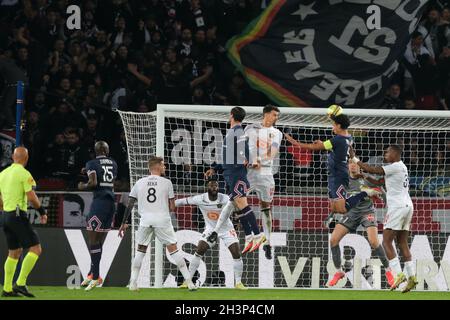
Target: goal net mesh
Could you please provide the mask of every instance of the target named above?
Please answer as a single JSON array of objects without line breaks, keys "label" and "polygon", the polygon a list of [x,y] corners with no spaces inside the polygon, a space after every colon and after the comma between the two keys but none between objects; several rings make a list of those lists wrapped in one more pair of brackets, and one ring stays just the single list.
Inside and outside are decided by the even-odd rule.
[{"label": "goal net mesh", "polygon": [[[363,161],[373,165],[381,165],[383,161],[383,150],[392,143],[403,147],[403,160],[410,171],[410,191],[415,207],[411,230],[410,245],[419,280],[418,290],[446,290],[450,285],[450,190],[450,118],[442,116],[431,117],[409,116],[385,116],[381,110],[377,116],[350,115],[352,134],[354,138],[357,156]],[[272,235],[273,259],[267,260],[262,249],[243,255],[244,266],[243,283],[250,287],[270,288],[274,287],[323,288],[334,272],[329,245],[330,229],[323,224],[329,213],[327,189],[327,152],[313,152],[292,146],[283,139],[278,158],[275,162],[275,194],[273,204],[273,231]],[[165,111],[163,130],[157,132],[156,113],[142,113],[120,112],[126,135],[132,186],[139,178],[148,174],[147,162],[150,155],[156,154],[156,142],[159,137],[163,143],[168,178],[172,180],[177,198],[194,195],[206,192],[204,173],[220,157],[223,138],[226,133],[229,113],[216,107],[205,106],[205,112],[190,111],[187,105],[185,111],[175,112]],[[349,267],[345,278],[338,283],[338,288],[377,289],[388,288],[380,260],[371,255],[371,249],[364,229],[359,227],[355,233],[347,234],[340,244],[344,260]],[[283,113],[282,107],[280,117],[275,127],[302,142],[331,139],[332,135],[331,124],[324,111],[321,115]],[[200,283],[204,286],[234,287],[232,256],[222,242],[207,252],[198,270]],[[178,241],[189,263],[204,228],[204,222],[200,211],[195,206],[178,207],[172,218]],[[173,287],[181,283],[181,275],[164,250],[162,266],[162,284],[166,287]],[[145,260],[139,283],[141,287],[154,286],[155,250],[152,245]],[[382,238],[382,226],[386,209],[382,200],[375,202],[380,241]],[[243,125],[262,122],[262,107],[248,112]],[[256,195],[250,194],[249,200],[261,226],[260,212]],[[134,249],[134,234],[139,223],[139,216],[133,211],[133,253]],[[241,248],[244,242],[244,234],[236,222]],[[225,192],[224,180],[220,180],[220,191]]]}]

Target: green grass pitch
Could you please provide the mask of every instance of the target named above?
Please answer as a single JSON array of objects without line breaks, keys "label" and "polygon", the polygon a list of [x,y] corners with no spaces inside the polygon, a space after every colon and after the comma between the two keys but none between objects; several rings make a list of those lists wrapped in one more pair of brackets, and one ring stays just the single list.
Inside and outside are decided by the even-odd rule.
[{"label": "green grass pitch", "polygon": [[[450,292],[423,292],[415,291],[404,294],[400,292],[391,292],[386,290],[378,291],[334,290],[286,289],[250,289],[247,291],[242,291],[234,289],[217,289],[201,288],[194,292],[190,292],[184,289],[142,289],[138,292],[131,292],[126,288],[110,287],[96,288],[90,292],[86,292],[82,289],[69,289],[65,287],[39,287],[29,287],[30,291],[36,295],[36,299],[51,300],[450,300]],[[29,298],[22,297],[17,299],[24,300]],[[1,301],[6,298],[0,298]]]}]

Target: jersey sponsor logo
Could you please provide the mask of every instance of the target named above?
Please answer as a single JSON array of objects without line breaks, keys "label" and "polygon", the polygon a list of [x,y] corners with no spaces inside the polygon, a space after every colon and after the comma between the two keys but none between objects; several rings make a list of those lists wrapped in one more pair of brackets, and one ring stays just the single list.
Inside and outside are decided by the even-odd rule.
[{"label": "jersey sponsor logo", "polygon": [[213,220],[215,221],[219,219],[220,213],[218,213],[214,211],[208,211],[207,214],[208,219]]}]

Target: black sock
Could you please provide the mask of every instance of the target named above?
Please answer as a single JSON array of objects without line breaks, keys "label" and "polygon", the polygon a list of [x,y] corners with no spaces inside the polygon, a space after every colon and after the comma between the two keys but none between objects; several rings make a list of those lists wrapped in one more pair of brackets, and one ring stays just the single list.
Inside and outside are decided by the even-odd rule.
[{"label": "black sock", "polygon": [[347,211],[348,211],[352,208],[358,204],[367,197],[367,193],[366,192],[362,192],[358,194],[357,194],[346,199],[345,208],[346,206]]},{"label": "black sock", "polygon": [[259,234],[260,232],[259,227],[257,223],[255,215],[253,211],[250,206],[248,206],[241,210],[242,215],[245,217],[248,222],[248,223],[250,226],[251,230],[255,236]]},{"label": "black sock", "polygon": [[389,268],[389,262],[386,256],[384,248],[383,249],[382,245],[379,245],[378,247],[374,249],[374,252],[376,256],[378,256],[381,261],[383,265],[386,269]]},{"label": "black sock", "polygon": [[247,236],[252,234],[252,229],[250,225],[248,220],[248,216],[247,215],[239,217],[239,220],[244,230],[245,235]]},{"label": "black sock", "polygon": [[100,262],[102,253],[102,246],[99,244],[94,244],[96,245],[91,245],[90,250],[91,259],[92,267],[92,272],[93,280],[97,280],[99,277]]},{"label": "black sock", "polygon": [[337,270],[341,270],[341,255],[340,246],[338,245],[334,246],[336,247],[331,247],[332,258],[333,260],[334,265]]}]

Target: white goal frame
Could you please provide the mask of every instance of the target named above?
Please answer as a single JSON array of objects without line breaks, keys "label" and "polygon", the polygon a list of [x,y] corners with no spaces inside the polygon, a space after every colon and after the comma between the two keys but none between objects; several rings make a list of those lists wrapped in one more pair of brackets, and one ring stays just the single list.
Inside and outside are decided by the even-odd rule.
[{"label": "white goal frame", "polygon": [[[169,114],[173,117],[175,112],[201,112],[210,113],[218,112],[222,113],[229,112],[234,106],[189,105],[188,105],[158,104],[155,112],[150,113],[153,117],[156,116],[156,155],[164,157],[164,149],[165,117]],[[352,116],[379,117],[386,118],[402,118],[407,117],[430,118],[440,118],[443,120],[448,119],[450,129],[450,111],[400,110],[368,109],[349,109],[345,108],[345,114]],[[164,255],[163,246],[159,240],[155,239],[155,244],[154,267],[155,265],[153,288],[163,288],[163,267]],[[281,114],[286,115],[301,115],[322,116],[326,115],[326,108],[280,108]],[[264,107],[242,106],[248,115],[255,114],[261,115]],[[318,127],[330,127],[330,123],[318,124]],[[132,247],[134,248],[134,237],[132,238],[133,243]],[[130,164],[130,177],[131,175],[131,162]],[[131,255],[134,256],[134,251]]]}]

